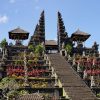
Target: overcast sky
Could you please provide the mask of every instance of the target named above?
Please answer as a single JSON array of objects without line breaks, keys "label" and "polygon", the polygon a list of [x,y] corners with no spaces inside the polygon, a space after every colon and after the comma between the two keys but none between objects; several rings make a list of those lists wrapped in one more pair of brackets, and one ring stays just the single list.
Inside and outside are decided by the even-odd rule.
[{"label": "overcast sky", "polygon": [[86,45],[87,46],[91,47],[94,41],[97,41],[99,45],[100,43],[100,0],[0,0],[0,41],[4,38],[5,38],[10,41],[12,41],[8,39],[8,31],[9,31],[20,26],[22,28],[29,32],[30,32],[30,36],[33,34],[34,30],[35,27],[38,22],[42,10],[45,10],[46,28],[46,39],[56,39],[57,35],[57,13],[59,10],[62,14],[62,17],[64,21],[65,26],[69,36],[79,28],[80,30],[88,33],[91,34],[91,37],[87,40]]}]

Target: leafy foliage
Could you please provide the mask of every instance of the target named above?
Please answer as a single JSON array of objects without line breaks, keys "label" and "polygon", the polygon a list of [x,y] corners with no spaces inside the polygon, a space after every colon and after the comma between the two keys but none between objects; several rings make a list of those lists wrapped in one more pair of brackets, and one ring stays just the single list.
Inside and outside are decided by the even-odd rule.
[{"label": "leafy foliage", "polygon": [[41,55],[43,54],[44,48],[42,45],[37,45],[35,48],[35,53]]},{"label": "leafy foliage", "polygon": [[21,84],[17,84],[19,83],[14,79],[16,78],[10,77],[6,77],[2,79],[0,83],[0,89],[4,90],[3,91],[4,98],[5,97],[9,99],[7,100],[13,100],[11,99],[15,97],[15,96],[28,94],[29,93],[25,90],[22,90],[18,91],[17,89],[21,88],[20,87],[19,85]]},{"label": "leafy foliage", "polygon": [[6,77],[2,79],[0,83],[0,89],[2,89],[4,97],[9,98],[8,100],[12,100],[13,96],[14,97],[17,93],[18,95],[17,90],[19,88],[19,84],[16,82],[15,78],[7,77]]},{"label": "leafy foliage", "polygon": [[15,65],[23,65],[24,61],[23,63],[23,60],[16,60],[15,63]]},{"label": "leafy foliage", "polygon": [[16,78],[6,77],[2,79],[0,83],[0,89],[3,89],[8,88],[10,90],[14,90],[18,88],[19,88],[18,84],[15,79]]},{"label": "leafy foliage", "polygon": [[35,51],[35,47],[33,45],[29,45],[28,48],[30,50],[34,52]]},{"label": "leafy foliage", "polygon": [[4,48],[7,44],[6,38],[5,38],[1,41],[0,46],[2,48]]},{"label": "leafy foliage", "polygon": [[100,93],[98,93],[97,96],[98,97],[100,98]]},{"label": "leafy foliage", "polygon": [[67,44],[65,47],[65,51],[66,50],[68,54],[70,54],[72,50],[72,45],[71,44]]},{"label": "leafy foliage", "polygon": [[9,91],[7,94],[7,98],[8,96],[9,100],[11,100],[16,96],[20,93],[19,92],[14,90],[11,90],[13,91]]},{"label": "leafy foliage", "polygon": [[29,94],[28,91],[24,90],[20,90],[22,91],[19,91],[19,95],[24,95]]}]

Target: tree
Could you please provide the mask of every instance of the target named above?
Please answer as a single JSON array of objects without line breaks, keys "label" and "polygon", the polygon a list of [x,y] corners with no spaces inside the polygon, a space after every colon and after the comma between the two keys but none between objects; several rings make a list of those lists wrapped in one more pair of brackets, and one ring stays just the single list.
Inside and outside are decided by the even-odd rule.
[{"label": "tree", "polygon": [[100,91],[97,95],[98,98],[100,98]]},{"label": "tree", "polygon": [[[17,92],[17,90],[19,87],[19,85],[15,79],[16,78],[6,77],[2,79],[0,83],[0,89],[2,89],[3,93],[2,91],[3,96],[7,98],[14,97]],[[11,100],[12,100],[12,99],[11,98]]]},{"label": "tree", "polygon": [[11,100],[19,94],[20,93],[16,90],[11,90],[13,91],[9,91],[7,94],[8,100]]},{"label": "tree", "polygon": [[41,56],[43,54],[44,48],[42,45],[37,45],[35,49],[35,53],[40,55]]},{"label": "tree", "polygon": [[[0,82],[0,90],[2,90],[2,93],[1,94],[3,95],[2,100],[7,100],[5,99],[10,100],[11,100],[17,96],[20,95],[24,95],[29,94],[28,91],[24,90],[25,89],[18,91],[19,87],[20,89],[20,84],[17,82],[15,78],[11,77],[7,77],[3,78]],[[0,98],[0,100],[1,100],[1,99]]]},{"label": "tree", "polygon": [[8,88],[10,90],[14,90],[19,88],[19,86],[15,78],[11,77],[6,77],[2,79],[0,83],[0,88],[3,89]]},{"label": "tree", "polygon": [[69,55],[72,51],[72,45],[71,44],[67,44],[65,47],[65,49]]},{"label": "tree", "polygon": [[5,38],[1,41],[0,46],[2,48],[6,47],[7,43],[8,44],[6,40],[6,38]]},{"label": "tree", "polygon": [[35,47],[33,45],[29,45],[28,48],[30,50],[34,52],[35,51]]}]

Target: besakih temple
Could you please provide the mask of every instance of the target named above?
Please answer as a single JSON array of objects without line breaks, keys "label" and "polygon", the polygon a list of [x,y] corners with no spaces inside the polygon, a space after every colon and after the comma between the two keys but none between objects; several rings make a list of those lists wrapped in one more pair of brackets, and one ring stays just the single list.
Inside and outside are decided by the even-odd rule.
[{"label": "besakih temple", "polygon": [[[78,29],[76,32],[72,33],[71,37],[69,37],[67,32],[66,31],[64,23],[62,16],[60,12],[58,12],[57,29],[57,41],[53,40],[46,40],[45,37],[45,15],[44,11],[43,11],[40,16],[39,22],[37,24],[35,30],[33,34],[30,38],[29,37],[29,32],[28,32],[24,30],[19,27],[15,29],[8,32],[9,34],[9,39],[15,40],[15,44],[10,44],[6,43],[5,47],[0,52],[0,83],[4,77],[14,77],[17,82],[18,86],[16,89],[17,92],[20,92],[24,90],[28,93],[24,95],[16,95],[11,99],[14,100],[98,100],[98,94],[100,94],[100,59],[99,55],[98,48],[99,45],[95,42],[91,48],[88,48],[84,46],[84,42],[90,37],[90,34],[83,32]],[[34,47],[38,46],[39,45],[43,46],[44,50],[41,55],[37,55],[31,50],[29,48],[30,45]],[[0,96],[1,100],[3,99],[1,98],[8,99],[2,94],[4,93],[3,88],[2,90],[0,86]],[[72,47],[70,55],[68,52],[65,47],[67,46],[65,45],[69,45]],[[22,42],[29,38],[29,40],[28,45],[24,46]],[[10,90],[6,88],[5,87],[5,90],[8,94]],[[15,87],[14,90],[15,92]]]},{"label": "besakih temple", "polygon": [[[39,23],[40,24],[37,24],[33,35],[31,37],[29,41],[29,44],[28,45],[32,44],[33,45],[44,44],[45,46],[46,52],[53,52],[53,50],[57,52],[60,52],[62,49],[64,43],[64,47],[67,44],[71,44],[73,46],[72,53],[73,54],[78,54],[82,55],[84,51],[85,54],[96,54],[98,57],[99,52],[98,51],[98,46],[99,46],[95,41],[92,47],[90,48],[85,47],[84,44],[84,43],[91,35],[87,33],[83,32],[78,29],[76,32],[72,33],[71,37],[68,37],[68,33],[66,31],[64,23],[60,12],[58,12],[58,16],[57,29],[57,41],[53,40],[45,40],[45,20],[44,11],[43,11],[40,18]],[[75,43],[77,43],[77,44],[76,48],[75,45],[74,47]]]}]

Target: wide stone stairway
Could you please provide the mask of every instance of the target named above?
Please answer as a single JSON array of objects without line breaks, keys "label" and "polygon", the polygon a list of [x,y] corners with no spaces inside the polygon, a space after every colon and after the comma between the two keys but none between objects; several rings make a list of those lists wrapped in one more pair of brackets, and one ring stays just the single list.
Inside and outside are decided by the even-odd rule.
[{"label": "wide stone stairway", "polygon": [[94,94],[93,94],[91,90],[80,77],[74,70],[71,66],[65,59],[64,57],[63,57],[59,54],[48,54],[49,59],[51,62],[51,66],[54,67],[55,70],[57,74],[59,79],[60,79],[65,90],[65,91],[71,99],[72,100],[98,100]]}]

